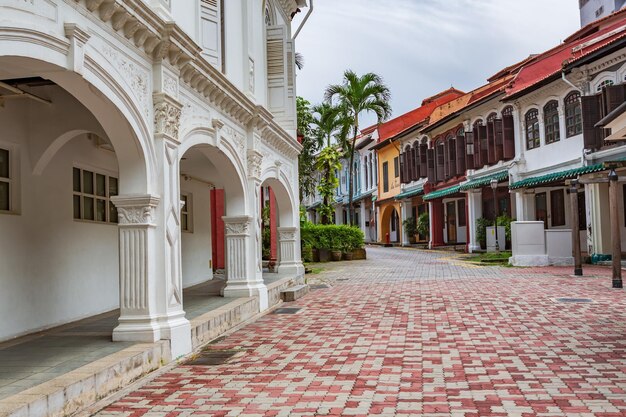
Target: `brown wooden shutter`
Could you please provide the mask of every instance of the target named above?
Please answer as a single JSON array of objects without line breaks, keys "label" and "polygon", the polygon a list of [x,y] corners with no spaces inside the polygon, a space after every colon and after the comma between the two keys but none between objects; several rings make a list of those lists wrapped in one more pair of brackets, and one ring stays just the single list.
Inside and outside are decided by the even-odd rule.
[{"label": "brown wooden shutter", "polygon": [[503,130],[503,158],[506,160],[513,159],[515,156],[515,151],[514,128],[514,121],[512,115],[505,115],[502,120]]},{"label": "brown wooden shutter", "polygon": [[439,148],[444,150],[443,151],[443,178],[446,179],[450,178],[450,173],[449,154],[448,141],[444,141],[443,144],[444,145]]},{"label": "brown wooden shutter", "polygon": [[456,141],[454,138],[450,138],[447,140],[448,154],[448,165],[449,177],[453,177],[457,175],[456,145]]},{"label": "brown wooden shutter", "polygon": [[[427,157],[427,170],[428,178],[431,183],[436,183],[437,181],[436,175],[435,158],[435,151],[434,149],[430,149],[428,148],[426,153]],[[428,145],[424,145],[422,146],[426,146]]]},{"label": "brown wooden shutter", "polygon": [[488,147],[487,158],[487,164],[493,164],[497,162],[496,155],[495,132],[495,120],[487,122],[487,143]]},{"label": "brown wooden shutter", "polygon": [[456,155],[457,171],[457,175],[464,175],[466,170],[466,155],[465,136],[457,136],[456,141]]},{"label": "brown wooden shutter", "polygon": [[466,148],[464,151],[464,155],[466,155],[466,169],[474,169],[474,155],[475,151],[474,144],[474,136],[473,132],[465,132],[465,140]]},{"label": "brown wooden shutter", "polygon": [[474,141],[474,153],[475,169],[479,169],[483,166],[482,159],[482,151],[481,147],[482,143],[481,134],[481,130],[479,126],[473,131]]},{"label": "brown wooden shutter", "polygon": [[494,121],[495,135],[495,148],[496,162],[503,160],[503,123],[502,119],[497,119]]},{"label": "brown wooden shutter", "polygon": [[407,175],[407,183],[410,183],[413,179],[413,165],[412,160],[413,162],[412,148],[410,147],[407,149],[405,149],[406,155],[406,162],[405,160]]},{"label": "brown wooden shutter", "polygon": [[420,172],[419,153],[418,155],[419,149],[417,144],[412,147],[411,155],[412,153],[412,159],[413,173],[412,177],[413,181],[419,180],[420,176]]},{"label": "brown wooden shutter", "polygon": [[399,160],[400,168],[399,166],[400,174],[400,182],[404,184],[405,182],[406,177],[405,166],[406,168],[405,159],[406,153],[402,153],[400,156]]},{"label": "brown wooden shutter", "polygon": [[601,146],[601,134],[600,129],[595,127],[595,124],[601,119],[600,112],[601,111],[600,104],[601,97],[598,95],[591,96],[582,96],[581,101],[583,125],[584,149],[599,149]]},{"label": "brown wooden shutter", "polygon": [[621,105],[626,99],[625,85],[622,84],[618,85],[609,86],[605,87],[602,92],[603,100],[603,114],[600,116],[604,117]]},{"label": "brown wooden shutter", "polygon": [[428,164],[428,146],[425,144],[423,144],[419,146],[420,152],[419,151],[420,162],[419,160],[420,168],[420,173],[421,177],[428,177],[432,178],[430,176]]},{"label": "brown wooden shutter", "polygon": [[487,126],[479,126],[480,136],[481,140],[481,165],[477,168],[482,168],[483,166],[488,164],[488,158],[489,146],[487,134]]}]

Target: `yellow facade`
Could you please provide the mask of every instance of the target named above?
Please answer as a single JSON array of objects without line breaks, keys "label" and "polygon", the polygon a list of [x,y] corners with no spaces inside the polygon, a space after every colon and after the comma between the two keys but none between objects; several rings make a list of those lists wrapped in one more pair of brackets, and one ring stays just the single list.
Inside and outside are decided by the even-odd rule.
[{"label": "yellow facade", "polygon": [[[381,201],[394,197],[399,194],[401,190],[399,158],[400,153],[399,149],[395,143],[390,143],[377,151],[378,159],[378,200]],[[387,172],[387,180],[385,183],[385,172]],[[388,187],[384,187],[386,183]]]}]

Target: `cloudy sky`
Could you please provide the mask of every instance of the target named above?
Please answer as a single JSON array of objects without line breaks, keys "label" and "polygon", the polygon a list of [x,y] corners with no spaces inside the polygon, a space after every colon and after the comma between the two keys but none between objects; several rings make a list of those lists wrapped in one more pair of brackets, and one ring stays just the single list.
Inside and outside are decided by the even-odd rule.
[{"label": "cloudy sky", "polygon": [[350,68],[358,73],[375,72],[382,76],[391,90],[394,117],[419,106],[422,99],[453,86],[466,92],[481,85],[486,79],[504,67],[519,61],[531,54],[541,52],[554,46],[579,28],[578,0],[315,0],[315,10],[297,39],[296,48],[304,57],[305,67],[298,75],[298,94],[315,103],[322,99],[324,89],[328,84],[340,82],[344,70]]}]

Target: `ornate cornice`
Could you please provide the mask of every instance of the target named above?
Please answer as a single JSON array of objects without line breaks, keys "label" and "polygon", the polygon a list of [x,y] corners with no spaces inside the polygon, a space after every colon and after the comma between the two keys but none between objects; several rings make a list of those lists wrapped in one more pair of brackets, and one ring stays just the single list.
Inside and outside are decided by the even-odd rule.
[{"label": "ornate cornice", "polygon": [[249,216],[245,216],[229,217],[225,216],[221,218],[224,222],[225,228],[225,234],[227,237],[244,236],[248,236],[250,233],[251,225],[253,221],[253,218]]},{"label": "ornate cornice", "polygon": [[[297,155],[302,147],[274,119],[272,114],[265,108],[258,106],[243,93],[218,70],[206,61],[201,54],[202,50],[185,32],[174,23],[164,20],[142,0],[65,0],[69,3],[81,4],[94,16],[110,26],[113,31],[121,34],[147,55],[154,62],[167,61],[172,67],[180,72],[180,79],[190,88],[224,114],[244,125],[248,125],[253,122],[270,145],[291,155]],[[281,7],[294,11],[298,3],[294,0],[280,0]]]}]

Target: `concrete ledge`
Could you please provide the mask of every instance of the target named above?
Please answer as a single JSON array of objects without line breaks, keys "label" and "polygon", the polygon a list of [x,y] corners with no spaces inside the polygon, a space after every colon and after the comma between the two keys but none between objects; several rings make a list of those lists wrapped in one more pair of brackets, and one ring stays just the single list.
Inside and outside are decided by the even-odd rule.
[{"label": "concrete ledge", "polygon": [[160,341],[155,343],[138,344],[125,349],[34,387],[0,401],[0,417],[63,417],[71,415],[79,411],[129,384],[135,380],[157,369],[171,360],[169,353],[169,341]]},{"label": "concrete ledge", "polygon": [[239,298],[217,309],[206,313],[191,320],[191,331],[192,349],[195,349],[234,327],[250,319],[260,312],[259,297],[251,297],[249,298]]},{"label": "concrete ledge", "polygon": [[509,258],[509,263],[514,266],[524,267],[541,266],[550,266],[550,261],[547,255],[516,255]]},{"label": "concrete ledge", "polygon": [[270,308],[276,305],[282,301],[281,292],[286,289],[293,286],[305,284],[305,280],[304,275],[298,275],[300,276],[286,277],[275,282],[267,284],[269,305]]},{"label": "concrete ledge", "polygon": [[299,285],[287,288],[281,292],[281,297],[283,301],[288,302],[293,302],[309,293],[309,286],[304,284]]}]

